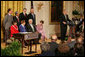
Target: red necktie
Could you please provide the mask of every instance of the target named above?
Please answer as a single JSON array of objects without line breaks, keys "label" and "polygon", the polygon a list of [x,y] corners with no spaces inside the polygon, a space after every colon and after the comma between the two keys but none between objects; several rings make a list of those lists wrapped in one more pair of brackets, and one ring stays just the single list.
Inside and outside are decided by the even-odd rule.
[{"label": "red necktie", "polygon": [[26,14],[25,12],[25,16],[26,18]]},{"label": "red necktie", "polygon": [[17,19],[18,21],[19,23],[19,18]]}]

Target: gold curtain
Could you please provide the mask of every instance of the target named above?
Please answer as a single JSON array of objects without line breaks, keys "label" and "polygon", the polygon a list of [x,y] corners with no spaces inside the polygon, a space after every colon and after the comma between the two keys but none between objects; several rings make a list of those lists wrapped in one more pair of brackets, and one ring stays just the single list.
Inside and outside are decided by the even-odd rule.
[{"label": "gold curtain", "polygon": [[8,9],[11,8],[13,12],[12,16],[13,15],[14,16],[15,11],[16,11],[20,12],[18,13],[22,12],[23,8],[23,1],[1,1],[1,39],[3,39],[3,23],[4,17],[7,12]]}]

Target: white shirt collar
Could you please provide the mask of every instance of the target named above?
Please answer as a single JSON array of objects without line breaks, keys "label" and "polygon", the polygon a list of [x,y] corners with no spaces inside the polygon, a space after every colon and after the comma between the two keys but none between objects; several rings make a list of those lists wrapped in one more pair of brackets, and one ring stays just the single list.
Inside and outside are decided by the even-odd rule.
[{"label": "white shirt collar", "polygon": [[26,13],[23,12],[24,16]]},{"label": "white shirt collar", "polygon": [[21,25],[24,27],[24,25],[22,23]]},{"label": "white shirt collar", "polygon": [[19,17],[17,16],[16,16],[17,18]]},{"label": "white shirt collar", "polygon": [[32,25],[31,23],[30,25]]}]

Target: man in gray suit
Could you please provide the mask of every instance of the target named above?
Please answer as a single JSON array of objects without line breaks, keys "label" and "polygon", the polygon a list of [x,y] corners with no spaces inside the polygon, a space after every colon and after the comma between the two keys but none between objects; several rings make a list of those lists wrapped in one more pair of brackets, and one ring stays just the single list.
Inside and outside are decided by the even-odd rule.
[{"label": "man in gray suit", "polygon": [[6,15],[5,14],[5,18],[3,22],[3,23],[5,30],[5,38],[3,39],[4,41],[5,43],[7,39],[11,37],[9,37],[10,33],[10,28],[12,24],[13,18],[14,17],[10,14],[12,14],[12,10],[10,9],[9,8],[7,12],[9,13]]}]

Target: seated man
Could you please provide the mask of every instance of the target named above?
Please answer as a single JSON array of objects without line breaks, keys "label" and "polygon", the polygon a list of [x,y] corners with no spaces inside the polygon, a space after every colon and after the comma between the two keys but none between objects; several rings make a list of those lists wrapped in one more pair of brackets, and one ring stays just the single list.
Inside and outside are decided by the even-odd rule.
[{"label": "seated man", "polygon": [[56,42],[57,40],[57,36],[56,35],[52,35],[51,42],[49,42],[50,46],[50,50],[52,53],[54,57],[55,55],[55,50],[57,49],[58,45]]},{"label": "seated man", "polygon": [[[34,24],[33,23],[32,25],[33,21],[34,20],[30,19],[28,21],[28,25],[27,23],[26,28],[27,32],[37,32],[36,28]],[[40,32],[39,34],[38,41],[39,44],[39,40],[41,36]],[[34,41],[34,40],[33,39],[33,41]]]},{"label": "seated man", "polygon": [[36,32],[36,29],[34,24],[31,23],[33,22],[31,18],[30,20],[29,18],[28,23],[26,26],[27,32]]}]

